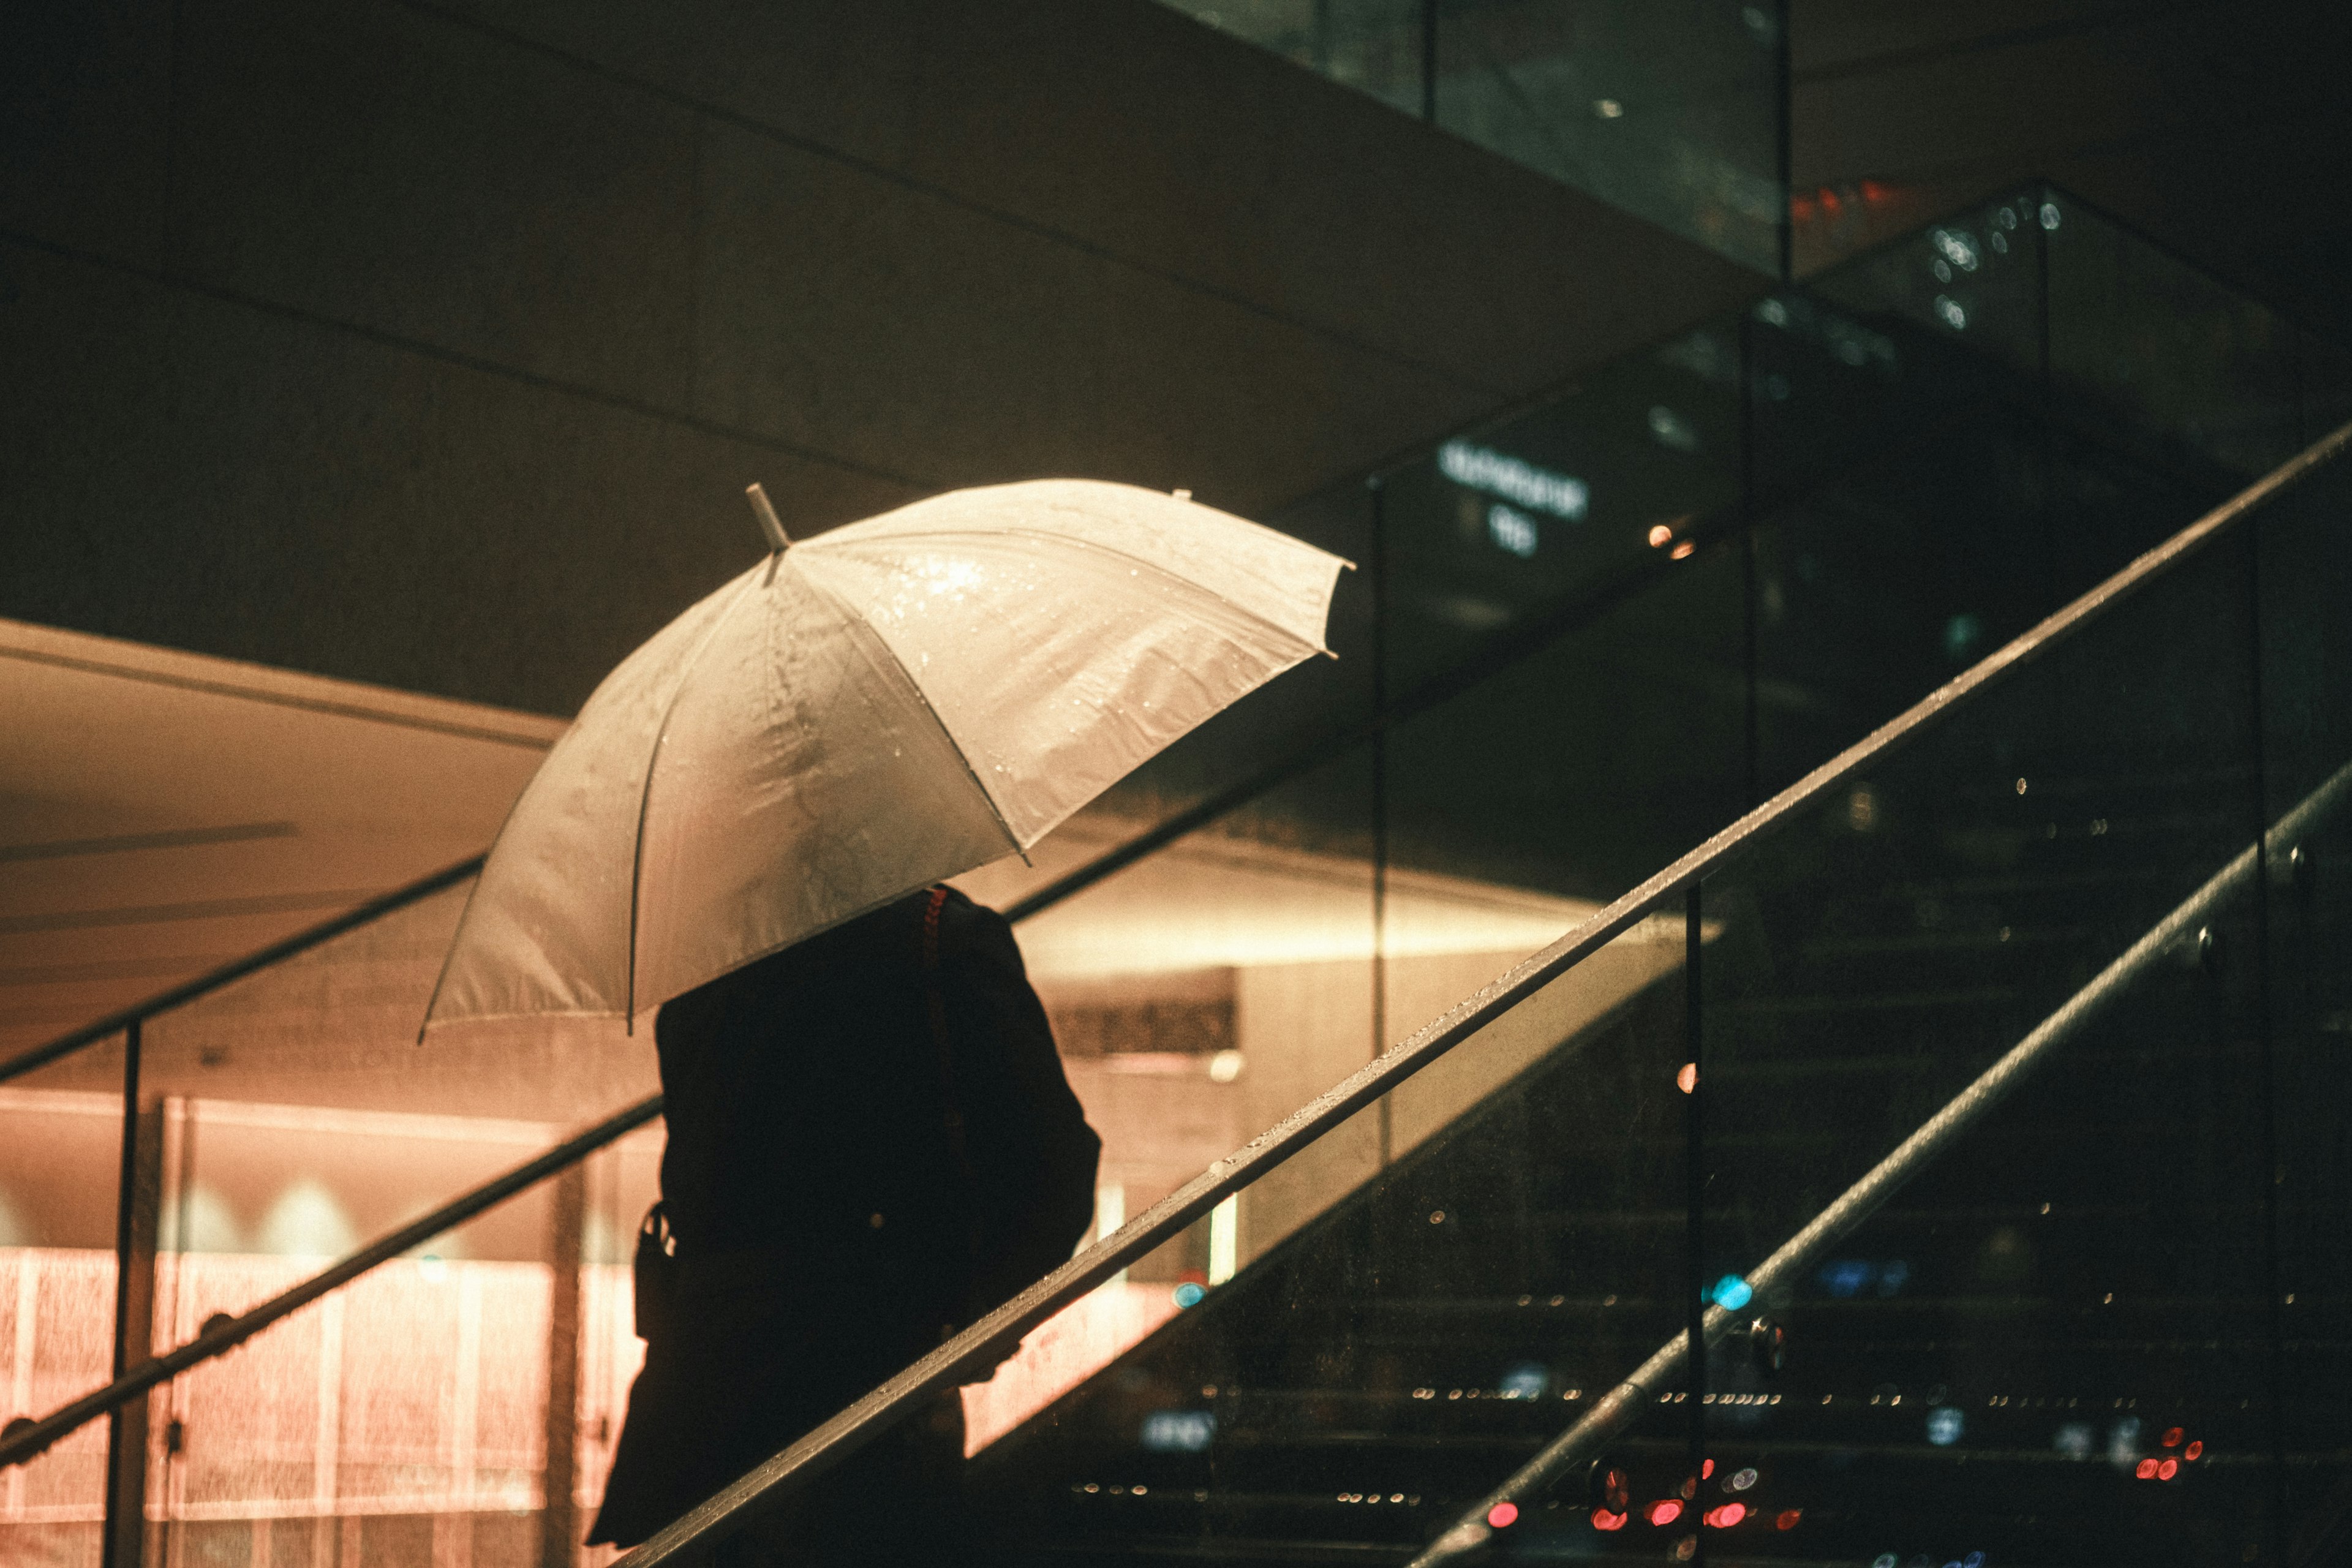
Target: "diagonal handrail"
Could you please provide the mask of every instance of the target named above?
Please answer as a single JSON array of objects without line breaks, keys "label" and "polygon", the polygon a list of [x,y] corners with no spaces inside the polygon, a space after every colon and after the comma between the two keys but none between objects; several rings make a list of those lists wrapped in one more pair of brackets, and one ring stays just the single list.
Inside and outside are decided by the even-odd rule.
[{"label": "diagonal handrail", "polygon": [[28,1073],[165,1011],[171,1010],[443,890],[478,873],[487,856],[476,855],[362,903],[331,918],[0,1063],[0,1083]]},{"label": "diagonal handrail", "polygon": [[138,1364],[120,1378],[37,1421],[13,1421],[0,1437],[0,1468],[30,1460],[73,1430],[200,1363],[228,1352],[299,1308],[552,1175],[654,1119],[661,1110],[661,1097],[656,1096],[630,1107],[417,1219],[394,1230],[279,1295],[225,1322],[212,1322],[194,1339],[170,1352]]},{"label": "diagonal handrail", "polygon": [[1905,743],[1947,710],[2030,664],[2212,542],[2283,489],[2301,480],[2352,447],[2352,425],[2347,425],[2189,526],[1664,868],[1555,943],[1532,956],[1233,1154],[1218,1161],[1139,1215],[695,1508],[615,1563],[614,1568],[656,1568],[690,1553],[703,1536],[797,1491],[941,1392],[995,1362],[1047,1317],[1209,1212],[1227,1193],[1256,1180],[1328,1130],[1391,1090],[1727,862],[1752,842],[1820,804],[1850,777]]},{"label": "diagonal handrail", "polygon": [[[2284,858],[2352,796],[2352,763],[2347,763],[2264,834],[2262,843],[2247,847],[2078,991],[1743,1279],[1756,1299],[1803,1275],[1827,1249],[1861,1225],[1898,1189],[1984,1118],[2048,1057],[2082,1030],[2247,885],[2255,883],[2266,859]],[[1680,1378],[1688,1363],[1691,1335],[1687,1329],[1668,1341],[1559,1436],[1461,1516],[1407,1567],[1432,1568],[1477,1548],[1499,1532],[1488,1519],[1500,1503],[1518,1504],[1585,1460],[1637,1418],[1661,1388]],[[1706,1309],[1704,1332],[1709,1349],[1724,1340],[1743,1314],[1715,1305]]]}]

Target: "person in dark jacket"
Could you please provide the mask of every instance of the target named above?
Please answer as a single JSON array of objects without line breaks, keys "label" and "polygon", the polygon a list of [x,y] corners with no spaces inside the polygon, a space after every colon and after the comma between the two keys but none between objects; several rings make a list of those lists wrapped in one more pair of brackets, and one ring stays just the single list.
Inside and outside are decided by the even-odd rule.
[{"label": "person in dark jacket", "polygon": [[[666,1320],[641,1325],[648,1342],[591,1542],[637,1543],[1070,1257],[1090,1222],[1098,1143],[1069,1087],[1007,921],[942,887],[906,898],[721,977],[662,1006],[655,1028],[668,1128],[660,1191],[675,1250]],[[951,1394],[927,1420],[907,1423],[761,1528],[759,1553],[792,1563],[957,1561],[962,1421]]]}]

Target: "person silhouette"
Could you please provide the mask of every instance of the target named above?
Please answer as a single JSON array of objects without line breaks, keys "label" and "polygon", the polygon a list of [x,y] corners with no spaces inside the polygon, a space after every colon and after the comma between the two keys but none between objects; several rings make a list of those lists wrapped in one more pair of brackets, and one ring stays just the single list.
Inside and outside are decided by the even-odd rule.
[{"label": "person silhouette", "polygon": [[[636,1544],[1066,1258],[1089,1225],[1099,1143],[1069,1086],[1010,927],[1002,917],[943,886],[904,898],[724,975],[663,1005],[655,1027],[667,1129],[657,1204],[640,1247],[640,1329],[646,1350],[590,1543]],[[959,1495],[964,1430],[953,1392],[923,1418],[902,1424],[751,1531],[752,1557],[800,1563],[951,1562],[977,1552]]]}]

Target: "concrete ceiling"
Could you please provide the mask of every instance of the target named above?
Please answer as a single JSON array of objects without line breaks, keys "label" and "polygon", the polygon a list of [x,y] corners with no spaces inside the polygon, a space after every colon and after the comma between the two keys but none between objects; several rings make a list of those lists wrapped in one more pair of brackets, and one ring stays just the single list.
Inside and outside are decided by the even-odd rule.
[{"label": "concrete ceiling", "polygon": [[483,849],[563,721],[3,620],[0,624],[0,1056],[11,1056]]}]

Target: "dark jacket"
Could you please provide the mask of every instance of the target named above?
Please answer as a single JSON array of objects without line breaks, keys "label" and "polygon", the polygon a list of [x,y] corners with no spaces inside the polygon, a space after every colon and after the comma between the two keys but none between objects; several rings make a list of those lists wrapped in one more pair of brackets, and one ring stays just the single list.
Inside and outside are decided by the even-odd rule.
[{"label": "dark jacket", "polygon": [[950,890],[938,904],[934,968],[925,963],[930,892],[912,896],[728,974],[664,1005],[655,1029],[668,1123],[661,1187],[679,1258],[674,1330],[650,1341],[592,1542],[636,1542],[1069,1257],[1089,1223],[1098,1144],[1064,1077],[1045,1018],[1004,919]]}]

